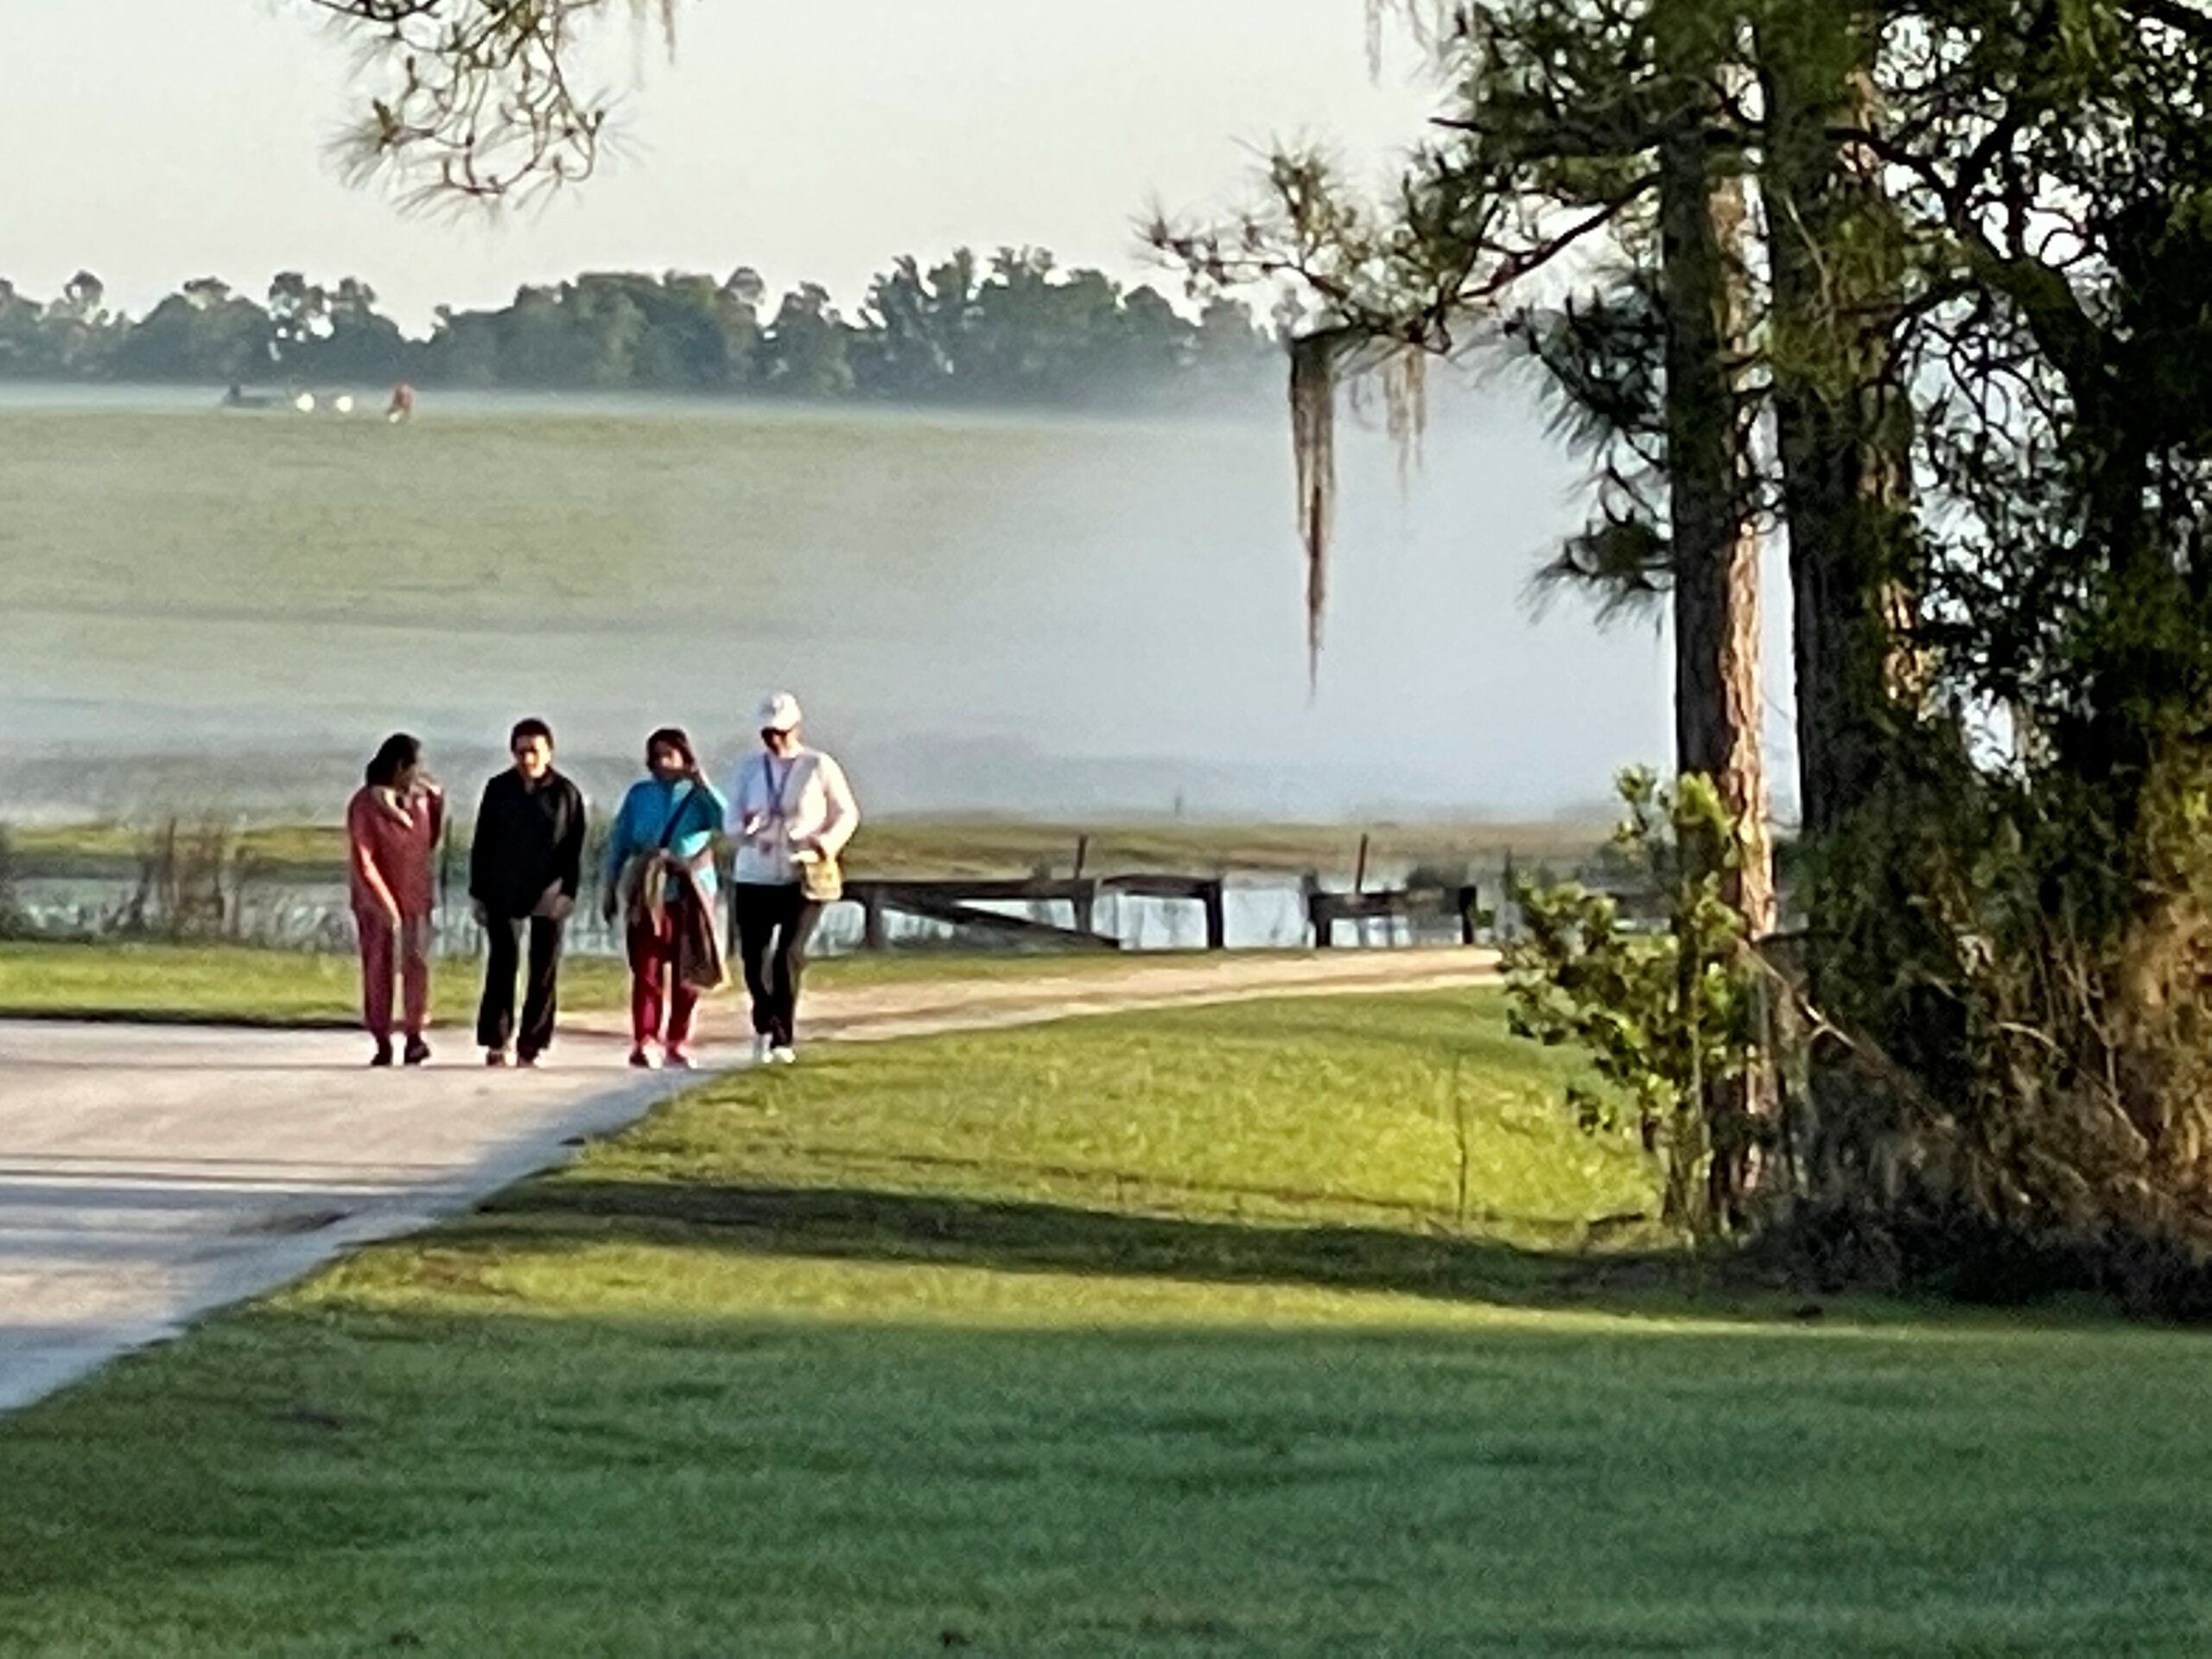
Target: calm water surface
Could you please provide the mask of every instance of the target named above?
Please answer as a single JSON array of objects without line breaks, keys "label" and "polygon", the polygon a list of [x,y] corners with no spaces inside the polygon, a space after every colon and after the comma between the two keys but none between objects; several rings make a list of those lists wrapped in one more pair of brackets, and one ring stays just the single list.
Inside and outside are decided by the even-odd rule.
[{"label": "calm water surface", "polygon": [[428,397],[416,423],[218,412],[199,392],[0,391],[0,817],[76,795],[285,789],[308,800],[340,788],[379,735],[397,726],[425,734],[457,776],[486,758],[514,715],[539,711],[611,777],[650,725],[684,722],[721,760],[737,749],[760,689],[792,685],[879,809],[1338,816],[1383,808],[1529,810],[1599,797],[1617,764],[1663,751],[1667,730],[1659,641],[1634,630],[1603,637],[1570,605],[1534,620],[1522,598],[1533,562],[1575,518],[1575,467],[1549,446],[1517,400],[1473,401],[1432,435],[1425,467],[1402,498],[1381,440],[1354,435],[1345,457],[1341,555],[1318,696],[1308,695],[1286,438],[1274,418],[1219,424]]}]

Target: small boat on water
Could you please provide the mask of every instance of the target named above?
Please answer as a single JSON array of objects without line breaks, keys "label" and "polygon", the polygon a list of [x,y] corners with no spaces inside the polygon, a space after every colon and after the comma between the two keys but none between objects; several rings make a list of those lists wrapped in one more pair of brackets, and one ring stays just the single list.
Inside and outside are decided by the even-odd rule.
[{"label": "small boat on water", "polygon": [[[226,410],[264,410],[287,407],[299,413],[311,415],[323,410],[340,416],[352,416],[360,405],[351,391],[326,396],[303,388],[284,391],[247,391],[241,383],[230,384],[218,406]],[[397,422],[412,416],[415,401],[414,388],[404,383],[396,387],[385,413],[387,420]]]}]

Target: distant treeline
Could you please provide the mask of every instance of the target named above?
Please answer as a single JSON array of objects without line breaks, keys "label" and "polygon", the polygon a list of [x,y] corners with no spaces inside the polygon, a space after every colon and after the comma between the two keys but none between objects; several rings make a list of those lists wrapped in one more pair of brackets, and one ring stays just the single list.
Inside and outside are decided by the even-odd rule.
[{"label": "distant treeline", "polygon": [[276,276],[259,301],[211,276],[188,282],[137,320],[107,308],[102,280],[81,271],[58,298],[41,303],[0,278],[0,379],[373,385],[395,381],[482,388],[644,390],[835,399],[1017,404],[1184,403],[1225,399],[1273,383],[1279,360],[1275,340],[1242,303],[1217,300],[1192,320],[1148,285],[1126,289],[1096,270],[1060,270],[1047,251],[1007,249],[984,262],[965,249],[926,270],[909,257],[874,279],[856,315],[843,316],[821,286],[804,283],[773,305],[758,273],[743,267],[725,279],[677,272],[589,274],[556,284],[524,287],[501,309],[466,311],[442,306],[427,338],[411,338],[378,309],[375,290],[353,276],[327,287],[291,271]]}]

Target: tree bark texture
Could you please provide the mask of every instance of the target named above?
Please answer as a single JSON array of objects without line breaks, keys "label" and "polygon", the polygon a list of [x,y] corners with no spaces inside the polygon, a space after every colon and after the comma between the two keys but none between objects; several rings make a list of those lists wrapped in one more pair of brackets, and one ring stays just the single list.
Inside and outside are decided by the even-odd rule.
[{"label": "tree bark texture", "polygon": [[1769,123],[1764,184],[1773,294],[1774,397],[1792,581],[1802,816],[1806,834],[1815,842],[1843,827],[1880,783],[1890,745],[1919,690],[1908,643],[1913,607],[1903,537],[1910,491],[1910,411],[1895,380],[1890,323],[1899,301],[1902,274],[1876,162],[1832,135],[1837,129],[1873,120],[1872,40],[1862,19],[1835,0],[1783,0],[1760,38]]},{"label": "tree bark texture", "polygon": [[[1774,930],[1776,906],[1763,737],[1758,537],[1750,509],[1742,376],[1748,356],[1744,240],[1745,217],[1740,156],[1717,147],[1720,79],[1733,53],[1734,10],[1680,0],[1656,15],[1662,72],[1681,90],[1678,114],[1660,143],[1659,224],[1666,345],[1665,376],[1677,771],[1708,777],[1738,830],[1739,842],[1723,874],[1723,892],[1756,938]],[[1739,1224],[1758,1173],[1751,1124],[1772,1111],[1773,1089],[1758,1071],[1745,1077],[1707,1085],[1703,1104],[1711,1144],[1707,1199],[1716,1224]],[[1723,848],[1685,846],[1694,875],[1722,863]]]}]

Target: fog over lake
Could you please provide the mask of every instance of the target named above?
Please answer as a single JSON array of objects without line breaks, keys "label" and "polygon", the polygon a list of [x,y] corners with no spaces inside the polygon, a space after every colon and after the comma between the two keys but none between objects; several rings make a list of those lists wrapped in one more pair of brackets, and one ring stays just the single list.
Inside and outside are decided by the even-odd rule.
[{"label": "fog over lake", "polygon": [[1543,811],[1600,798],[1616,766],[1668,753],[1665,645],[1648,625],[1599,630],[1574,600],[1531,615],[1526,581],[1548,545],[1577,521],[1581,465],[1550,443],[1520,393],[1492,387],[1449,399],[1406,493],[1385,440],[1355,426],[1345,442],[1337,564],[1319,691],[1309,696],[1287,432],[1274,410],[1225,421],[771,410],[741,405],[427,395],[416,422],[217,411],[202,391],[0,391],[0,817],[194,788],[268,804],[339,787],[387,728],[417,730],[452,772],[486,758],[514,715],[544,713],[580,762],[616,769],[653,723],[687,723],[720,762],[741,744],[758,691],[788,684],[809,703],[816,738],[847,754],[878,810],[1329,817],[1383,811]]}]

